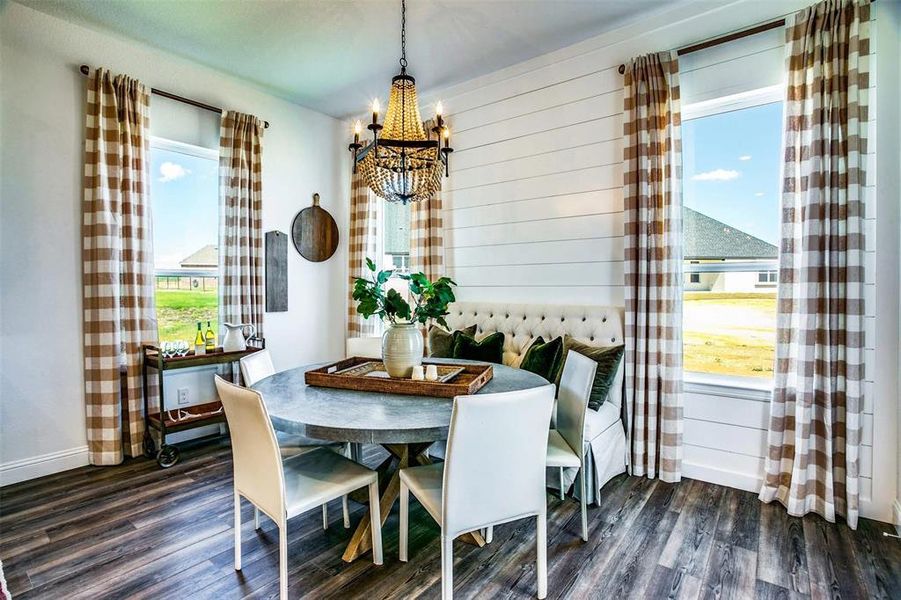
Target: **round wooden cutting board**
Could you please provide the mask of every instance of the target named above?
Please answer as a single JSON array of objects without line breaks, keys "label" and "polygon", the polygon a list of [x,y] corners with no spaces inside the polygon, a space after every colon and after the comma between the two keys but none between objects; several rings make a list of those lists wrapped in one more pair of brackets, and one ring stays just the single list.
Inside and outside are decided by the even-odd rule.
[{"label": "round wooden cutting board", "polygon": [[296,215],[292,225],[292,238],[296,249],[304,258],[312,262],[321,262],[330,258],[336,252],[339,236],[338,228],[335,221],[329,212],[319,206],[319,193],[313,195],[313,205],[302,210]]}]

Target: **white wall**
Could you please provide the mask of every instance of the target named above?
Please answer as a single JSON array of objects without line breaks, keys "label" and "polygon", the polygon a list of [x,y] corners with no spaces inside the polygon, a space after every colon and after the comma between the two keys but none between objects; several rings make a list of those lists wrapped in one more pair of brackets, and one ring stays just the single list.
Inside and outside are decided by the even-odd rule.
[{"label": "white wall", "polygon": [[[448,111],[454,152],[444,195],[448,270],[458,283],[460,300],[608,304],[623,305],[622,170],[622,77],[617,71],[619,64],[638,54],[683,46],[772,19],[808,5],[811,1],[758,2],[747,0],[709,11],[706,3],[681,4],[638,22],[573,46],[426,96],[426,102],[441,98]],[[861,461],[863,514],[889,521],[897,476],[896,420],[898,345],[898,250],[897,182],[882,178],[896,169],[897,150],[877,155],[879,161],[891,161],[891,168],[883,169],[870,161],[871,183],[879,182],[880,194],[891,195],[893,205],[869,195],[868,286],[867,400]],[[685,402],[685,475],[747,489],[760,489],[769,407],[765,391],[711,394],[711,387],[689,386]],[[746,42],[720,47],[703,57],[686,57],[688,92],[695,101],[744,90],[735,73],[764,73],[781,65],[778,32],[770,33],[771,48],[749,51]],[[879,117],[879,145],[897,143],[897,113]],[[879,53],[897,56],[897,37],[881,36]],[[879,98],[897,99],[897,82],[878,90]],[[886,325],[878,334],[877,321]]]},{"label": "white wall", "polygon": [[[82,368],[80,231],[81,171],[83,159],[84,78],[78,71],[78,65],[103,66],[135,77],[150,85],[212,104],[255,114],[272,124],[265,133],[263,162],[264,228],[289,232],[294,215],[311,202],[312,192],[320,192],[323,204],[346,232],[347,161],[343,126],[336,120],[276,98],[240,80],[115,35],[82,28],[14,3],[0,3],[0,33],[2,40],[0,75],[0,168],[2,172],[0,214],[0,482],[6,483],[86,463]],[[266,314],[266,340],[280,369],[341,355],[343,345],[346,243],[342,238],[338,253],[326,263],[308,263],[289,247],[289,312]],[[185,374],[198,402],[211,395],[211,387]]]}]

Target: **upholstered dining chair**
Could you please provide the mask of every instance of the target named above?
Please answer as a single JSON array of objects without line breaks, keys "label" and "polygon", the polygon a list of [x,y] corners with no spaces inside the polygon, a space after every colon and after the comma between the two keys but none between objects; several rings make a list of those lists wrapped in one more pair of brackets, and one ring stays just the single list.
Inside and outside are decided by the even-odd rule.
[{"label": "upholstered dining chair", "polygon": [[408,561],[408,535],[409,493],[413,494],[441,527],[442,600],[450,600],[453,590],[453,539],[464,533],[527,517],[536,517],[538,598],[545,598],[547,593],[547,536],[545,474],[546,439],[554,400],[555,385],[551,384],[529,390],[457,397],[454,401],[449,432],[446,459],[443,463],[408,468],[400,470],[400,561]]},{"label": "upholstered dining chair", "polygon": [[[285,457],[309,451],[323,446],[349,455],[350,450],[347,444],[322,440],[301,435],[282,432],[276,432],[276,437],[281,454]],[[239,363],[243,381],[246,386],[251,386],[276,372],[273,363],[270,352],[265,348],[241,358]],[[349,511],[346,497],[342,499],[343,523],[345,528],[350,528]],[[328,529],[328,510],[327,505],[323,503],[322,508],[323,529]],[[260,529],[259,510],[255,508],[254,515],[255,528]]]},{"label": "upholstered dining chair", "polygon": [[588,541],[587,510],[586,463],[585,420],[588,403],[597,368],[597,362],[574,351],[570,350],[566,357],[558,394],[556,428],[549,430],[547,448],[547,467],[559,467],[560,479],[560,497],[564,498],[563,469],[569,467],[579,468],[578,477],[580,487],[582,537],[583,541]]},{"label": "upholstered dining chair", "polygon": [[382,337],[353,337],[346,339],[346,352],[348,357],[357,356],[369,358],[378,358],[382,357],[381,350]]},{"label": "upholstered dining chair", "polygon": [[[279,532],[279,567],[280,599],[287,600],[287,523],[289,519],[363,487],[368,487],[370,506],[378,506],[379,494],[377,473],[339,454],[323,448],[287,457],[281,455],[262,395],[258,392],[232,384],[217,375],[215,383],[224,408],[232,439],[234,482],[235,548],[235,570],[241,570],[241,497],[245,498],[276,522]],[[383,563],[381,529],[377,521],[371,530],[374,563],[379,565]]]}]

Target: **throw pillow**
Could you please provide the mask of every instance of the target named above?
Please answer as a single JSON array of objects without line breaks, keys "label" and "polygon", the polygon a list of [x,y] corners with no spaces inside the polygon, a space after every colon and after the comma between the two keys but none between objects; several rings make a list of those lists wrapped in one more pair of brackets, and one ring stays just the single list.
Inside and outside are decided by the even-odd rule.
[{"label": "throw pillow", "polygon": [[563,337],[558,337],[546,343],[540,335],[529,347],[521,363],[520,368],[537,374],[549,381],[554,380],[556,374],[563,364]]},{"label": "throw pillow", "polygon": [[454,337],[453,358],[473,360],[501,364],[503,360],[503,352],[505,337],[502,332],[497,332],[490,334],[479,341],[477,341],[471,336],[461,332],[457,332]]},{"label": "throw pillow", "polygon": [[563,352],[564,358],[558,371],[555,381],[559,390],[565,358],[570,349],[595,361],[598,365],[589,400],[588,407],[596,411],[604,402],[612,385],[624,353],[624,345],[604,347],[596,347],[585,344],[567,336],[564,342]]},{"label": "throw pillow", "polygon": [[429,351],[429,357],[440,358],[452,358],[453,352],[453,343],[455,332],[460,331],[472,337],[476,334],[477,325],[473,325],[453,332],[449,332],[438,326],[432,325],[429,329],[427,334]]}]

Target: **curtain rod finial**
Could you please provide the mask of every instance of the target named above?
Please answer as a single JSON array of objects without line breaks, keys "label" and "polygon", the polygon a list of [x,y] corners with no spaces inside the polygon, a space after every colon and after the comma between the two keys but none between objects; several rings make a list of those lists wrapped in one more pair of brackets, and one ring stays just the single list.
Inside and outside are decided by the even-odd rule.
[{"label": "curtain rod finial", "polygon": [[626,65],[622,64],[618,67],[618,70],[619,74],[624,74],[625,72],[625,66]]},{"label": "curtain rod finial", "polygon": [[84,64],[82,64],[79,69],[82,74],[87,75],[89,74],[90,70],[89,66]]}]

